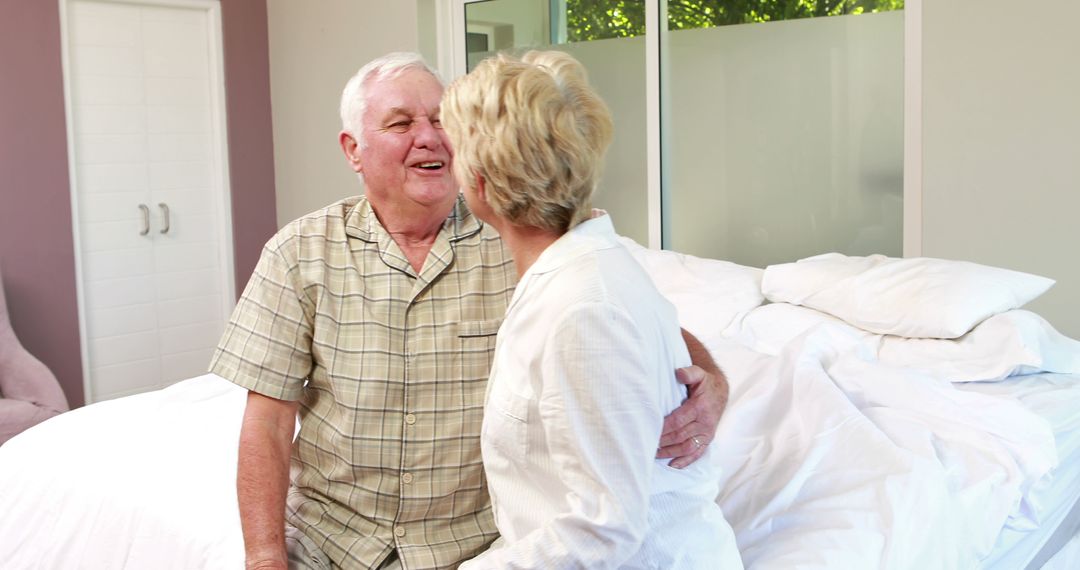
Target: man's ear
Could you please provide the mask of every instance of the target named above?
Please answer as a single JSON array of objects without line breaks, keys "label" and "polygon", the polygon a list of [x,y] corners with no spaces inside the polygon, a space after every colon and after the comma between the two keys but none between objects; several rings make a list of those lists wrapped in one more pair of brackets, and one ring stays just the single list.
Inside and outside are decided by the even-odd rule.
[{"label": "man's ear", "polygon": [[345,131],[341,131],[339,135],[339,143],[351,168],[358,173],[362,172],[362,166],[360,158],[360,150],[358,142],[352,135]]}]

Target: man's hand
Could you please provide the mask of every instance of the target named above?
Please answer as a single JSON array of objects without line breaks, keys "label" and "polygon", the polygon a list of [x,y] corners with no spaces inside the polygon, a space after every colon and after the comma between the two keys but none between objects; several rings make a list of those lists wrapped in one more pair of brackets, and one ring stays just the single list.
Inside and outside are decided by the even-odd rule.
[{"label": "man's hand", "polygon": [[726,379],[720,370],[717,377],[696,366],[676,370],[676,379],[689,387],[689,398],[677,409],[665,418],[657,458],[675,458],[669,465],[674,468],[684,468],[700,458],[715,435],[720,418],[727,401],[727,390]]},{"label": "man's hand", "polygon": [[726,378],[702,344],[684,329],[683,336],[695,365],[676,370],[676,377],[680,383],[688,386],[689,397],[682,405],[665,418],[657,458],[674,458],[669,465],[674,468],[684,468],[700,458],[714,438],[718,424],[728,400],[728,387]]}]

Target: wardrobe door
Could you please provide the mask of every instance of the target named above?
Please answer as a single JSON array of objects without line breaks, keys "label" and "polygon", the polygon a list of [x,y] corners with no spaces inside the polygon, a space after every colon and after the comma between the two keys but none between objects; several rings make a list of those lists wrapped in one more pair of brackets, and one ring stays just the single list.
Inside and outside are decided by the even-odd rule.
[{"label": "wardrobe door", "polygon": [[231,243],[228,217],[221,77],[218,64],[219,28],[216,23],[216,3],[184,2],[171,5],[72,0],[66,4],[66,72],[79,264],[80,297],[88,403],[157,388],[204,373],[232,304]]}]

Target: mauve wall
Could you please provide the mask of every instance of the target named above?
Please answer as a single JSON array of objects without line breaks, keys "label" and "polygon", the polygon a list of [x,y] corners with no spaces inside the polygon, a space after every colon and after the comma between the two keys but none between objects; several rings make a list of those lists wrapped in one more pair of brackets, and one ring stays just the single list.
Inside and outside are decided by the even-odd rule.
[{"label": "mauve wall", "polygon": [[241,292],[256,264],[263,245],[277,230],[269,67],[267,8],[266,0],[222,0],[225,71],[234,254],[237,295]]},{"label": "mauve wall", "polygon": [[[53,0],[4,0],[0,7],[0,265],[13,327],[24,346],[53,370],[73,407],[84,404],[71,218],[58,3]],[[222,0],[230,171],[237,289],[242,288],[255,264],[262,246],[276,229],[266,7],[265,0]]]},{"label": "mauve wall", "polygon": [[71,405],[79,405],[84,402],[79,337],[64,105],[58,1],[4,0],[0,7],[0,266],[13,328],[25,347],[52,370],[59,380]]}]

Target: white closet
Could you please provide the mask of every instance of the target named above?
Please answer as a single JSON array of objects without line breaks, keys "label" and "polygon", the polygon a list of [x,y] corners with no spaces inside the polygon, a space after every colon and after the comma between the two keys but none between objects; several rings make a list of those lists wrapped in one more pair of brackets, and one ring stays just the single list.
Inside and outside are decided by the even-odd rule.
[{"label": "white closet", "polygon": [[88,403],[158,388],[205,372],[234,300],[221,63],[220,7],[216,1],[130,2],[66,0],[62,15],[65,44],[65,80],[86,397]]}]

